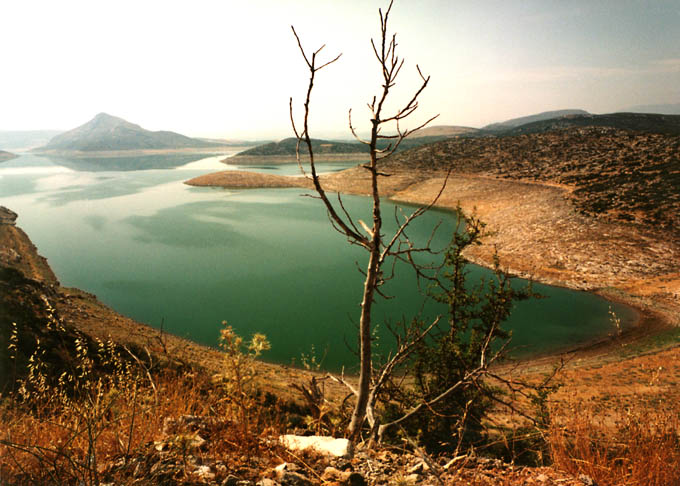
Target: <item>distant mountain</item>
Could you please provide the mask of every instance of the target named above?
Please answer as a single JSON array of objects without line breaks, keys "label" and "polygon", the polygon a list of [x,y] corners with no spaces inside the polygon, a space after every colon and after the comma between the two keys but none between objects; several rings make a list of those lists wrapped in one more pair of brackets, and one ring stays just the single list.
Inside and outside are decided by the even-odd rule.
[{"label": "distant mountain", "polygon": [[482,130],[495,132],[496,131],[504,131],[508,129],[539,121],[553,119],[573,115],[588,115],[588,112],[580,109],[566,109],[564,110],[548,111],[532,115],[512,119],[501,122],[488,125],[482,128]]},{"label": "distant mountain", "polygon": [[3,162],[17,157],[17,155],[4,151],[0,150],[0,162]]},{"label": "distant mountain", "polygon": [[680,115],[680,103],[676,103],[674,104],[665,104],[643,105],[638,105],[630,107],[620,110],[621,112],[644,113],[659,114]]},{"label": "distant mountain", "polygon": [[18,151],[30,149],[44,145],[51,139],[62,132],[57,130],[31,130],[27,131],[0,131],[0,146],[5,149]]},{"label": "distant mountain", "polygon": [[433,126],[424,128],[415,132],[406,139],[416,139],[426,137],[438,137],[443,138],[462,135],[468,135],[473,134],[478,131],[478,129],[470,127],[445,125],[441,125],[437,126]]},{"label": "distant mountain", "polygon": [[222,144],[190,138],[170,131],[152,131],[146,130],[137,125],[101,112],[90,121],[83,125],[54,137],[45,145],[35,150],[41,152],[88,152],[134,150],[152,150],[213,147]]},{"label": "distant mountain", "polygon": [[650,133],[657,133],[671,135],[680,135],[680,115],[666,115],[643,113],[614,113],[599,115],[572,115],[529,123],[502,131],[497,134],[504,136],[539,133],[576,127],[606,127]]}]

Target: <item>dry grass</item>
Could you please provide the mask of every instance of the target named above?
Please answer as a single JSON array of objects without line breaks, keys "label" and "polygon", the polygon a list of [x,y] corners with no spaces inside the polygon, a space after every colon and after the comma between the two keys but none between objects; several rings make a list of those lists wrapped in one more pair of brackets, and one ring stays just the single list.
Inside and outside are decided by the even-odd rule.
[{"label": "dry grass", "polygon": [[178,368],[159,368],[150,354],[145,362],[126,348],[119,348],[111,342],[89,342],[82,336],[76,339],[76,350],[70,363],[45,363],[45,354],[39,346],[31,357],[27,374],[8,395],[0,398],[0,484],[72,484],[97,485],[102,483],[129,484],[136,483],[157,484],[170,479],[174,485],[193,481],[197,468],[208,461],[214,468],[218,457],[222,466],[216,469],[224,478],[230,472],[247,470],[251,457],[268,464],[277,448],[266,446],[266,434],[274,434],[281,428],[277,421],[282,416],[273,402],[263,408],[264,399],[258,390],[259,377],[256,369],[250,367],[252,360],[242,360],[239,372],[249,380],[248,413],[244,421],[244,398],[223,384],[234,379],[229,363],[240,356],[235,348],[231,356],[225,353],[225,372],[218,385],[212,375],[202,369],[185,366]]},{"label": "dry grass", "polygon": [[551,428],[548,439],[554,465],[576,476],[584,474],[593,479],[599,486],[666,486],[680,484],[680,419],[677,410],[651,411],[640,408],[624,412],[623,417],[612,422],[581,407],[575,407],[566,413],[558,413],[558,419],[562,424]]}]

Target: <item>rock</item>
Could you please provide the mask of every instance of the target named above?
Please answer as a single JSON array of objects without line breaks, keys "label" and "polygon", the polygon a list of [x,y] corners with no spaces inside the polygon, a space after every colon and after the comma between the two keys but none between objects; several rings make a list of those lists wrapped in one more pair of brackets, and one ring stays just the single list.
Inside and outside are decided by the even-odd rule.
[{"label": "rock", "polygon": [[0,206],[0,224],[4,224],[14,226],[18,215],[14,212],[3,206]]},{"label": "rock", "polygon": [[404,480],[405,482],[411,484],[417,484],[420,479],[420,476],[417,474],[411,474],[406,476],[405,475]]},{"label": "rock", "polygon": [[312,482],[306,477],[301,474],[295,472],[289,471],[285,471],[279,476],[277,476],[281,485],[282,486],[312,486]]},{"label": "rock", "polygon": [[299,470],[299,468],[296,464],[284,462],[284,463],[280,464],[274,468],[274,471],[277,475],[285,471],[292,471],[294,472]]},{"label": "rock", "polygon": [[326,482],[343,486],[366,486],[366,480],[361,473],[349,471],[341,471],[333,467],[327,467],[321,477]]},{"label": "rock", "polygon": [[239,478],[233,475],[230,475],[226,477],[222,483],[222,486],[237,486],[238,481],[239,483]]},{"label": "rock", "polygon": [[594,480],[590,477],[584,474],[579,474],[578,479],[586,486],[597,486],[597,485]]},{"label": "rock", "polygon": [[337,457],[349,457],[351,448],[349,440],[323,436],[300,436],[288,434],[284,435],[279,438],[280,442],[286,447],[291,450],[302,450],[310,448],[320,453]]},{"label": "rock", "polygon": [[347,486],[366,486],[367,484],[365,479],[363,475],[357,472],[351,472],[345,483],[346,485]]},{"label": "rock", "polygon": [[215,475],[212,471],[210,467],[206,465],[201,465],[196,468],[193,472],[193,474],[203,481],[211,481],[215,479]]},{"label": "rock", "polygon": [[278,481],[281,486],[312,486],[312,482],[302,474],[295,472],[299,468],[294,464],[284,462],[274,468],[274,472]]},{"label": "rock", "polygon": [[328,466],[324,471],[321,477],[324,481],[341,481],[343,476],[346,473],[333,467]]},{"label": "rock", "polygon": [[429,466],[424,462],[420,462],[408,469],[408,473],[410,474],[421,473],[425,471],[429,470]]},{"label": "rock", "polygon": [[280,486],[279,483],[269,478],[264,478],[258,482],[256,486]]},{"label": "rock", "polygon": [[[221,486],[253,486],[253,482],[246,480],[242,480],[235,476],[230,474],[225,478],[221,484]],[[278,486],[278,483],[266,477],[267,484],[262,486]],[[261,480],[258,484],[262,483]]]},{"label": "rock", "polygon": [[455,457],[446,463],[443,467],[444,471],[449,469],[458,463],[467,458],[467,456],[465,455],[461,455],[456,457]]}]

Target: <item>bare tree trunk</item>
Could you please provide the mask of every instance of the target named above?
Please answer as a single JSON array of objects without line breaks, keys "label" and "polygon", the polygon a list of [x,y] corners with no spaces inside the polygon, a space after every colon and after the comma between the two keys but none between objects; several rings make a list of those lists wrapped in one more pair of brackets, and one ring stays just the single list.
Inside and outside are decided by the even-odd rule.
[{"label": "bare tree trunk", "polygon": [[379,255],[377,250],[370,252],[368,270],[364,286],[364,290],[363,299],[361,304],[362,308],[359,327],[360,339],[360,369],[357,401],[356,401],[348,431],[351,440],[355,443],[358,438],[365,415],[370,391],[372,369],[371,348],[371,314],[374,297],[374,292],[378,275],[378,261]]},{"label": "bare tree trunk", "polygon": [[[363,166],[371,175],[373,226],[369,227],[359,220],[368,236],[364,236],[339,201],[341,212],[336,209],[328,198],[316,171],[312,146],[308,125],[310,98],[316,72],[338,60],[339,56],[317,67],[316,58],[323,46],[307,56],[294,27],[293,31],[302,55],[310,71],[310,78],[304,106],[304,123],[301,132],[297,130],[294,120],[292,97],[290,101],[291,122],[298,142],[297,153],[300,166],[299,150],[301,142],[305,144],[310,158],[311,179],[318,195],[326,207],[332,225],[353,243],[363,247],[369,252],[369,260],[366,269],[359,325],[360,371],[356,402],[348,429],[348,434],[353,443],[358,440],[371,398],[373,368],[371,354],[372,308],[378,287],[383,284],[382,266],[388,256],[402,255],[408,251],[399,252],[393,249],[401,238],[408,239],[404,232],[411,221],[429,209],[434,203],[417,210],[403,222],[392,238],[386,241],[381,233],[382,225],[378,177],[382,175],[377,170],[377,161],[392,154],[409,134],[422,128],[432,121],[436,116],[431,118],[413,130],[400,130],[400,122],[410,116],[418,107],[417,99],[429,82],[429,77],[425,77],[416,65],[422,83],[410,100],[392,115],[386,117],[382,115],[383,106],[404,63],[396,54],[396,34],[388,37],[387,24],[392,5],[391,0],[385,14],[380,8],[381,35],[379,45],[371,40],[372,48],[381,67],[383,77],[382,92],[379,97],[374,97],[368,106],[372,113],[370,141],[363,141],[357,135],[352,124],[350,109],[349,116],[350,130],[359,141],[369,146],[370,162]],[[389,123],[393,124],[397,134],[385,135],[380,133],[381,128]],[[378,149],[378,141],[390,141],[386,148]]]},{"label": "bare tree trunk", "polygon": [[357,400],[348,430],[351,442],[357,442],[362,424],[366,416],[366,410],[370,394],[370,389],[372,374],[371,337],[372,319],[372,308],[375,291],[379,283],[381,264],[382,222],[377,167],[377,151],[378,129],[380,124],[379,113],[372,121],[371,139],[369,144],[370,152],[370,164],[367,168],[371,174],[372,200],[373,198],[372,211],[373,223],[369,253],[369,259],[364,286],[363,296],[361,305],[362,309],[359,328],[360,338],[360,370]]}]

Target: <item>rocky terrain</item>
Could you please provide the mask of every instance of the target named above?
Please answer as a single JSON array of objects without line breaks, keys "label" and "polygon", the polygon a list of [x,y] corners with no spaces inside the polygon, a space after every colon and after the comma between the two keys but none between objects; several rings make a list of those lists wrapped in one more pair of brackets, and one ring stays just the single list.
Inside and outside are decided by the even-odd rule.
[{"label": "rocky terrain", "polygon": [[420,129],[408,137],[411,139],[425,138],[432,137],[452,137],[462,135],[472,135],[479,131],[477,128],[463,126],[449,125],[433,125]]},{"label": "rocky terrain", "polygon": [[[254,147],[239,153],[236,157],[246,157],[253,156],[257,157],[270,156],[283,156],[296,155],[297,139],[293,137],[276,142],[272,142]],[[320,155],[339,154],[358,154],[367,152],[366,146],[356,143],[342,142],[316,139],[312,139],[312,144],[314,151]]]},{"label": "rocky terrain", "polygon": [[650,133],[657,133],[669,135],[680,135],[680,115],[665,115],[650,113],[613,113],[600,115],[586,114],[576,114],[536,121],[509,128],[498,133],[504,136],[537,133],[542,133],[554,130],[578,127],[606,127]]},{"label": "rocky terrain", "polygon": [[547,120],[557,119],[575,115],[589,115],[589,113],[584,110],[576,109],[567,109],[563,110],[559,110],[549,111],[522,117],[515,118],[501,122],[494,123],[484,126],[480,131],[487,132],[503,132],[513,128],[532,123]]},{"label": "rocky terrain", "polygon": [[[294,163],[297,161],[296,154],[297,138],[287,138],[278,142],[273,142],[253,147],[223,161],[228,164],[241,165],[268,163],[266,164]],[[347,142],[312,139],[312,143],[316,161],[356,160],[368,157],[368,146],[356,141]],[[416,132],[410,137],[403,140],[397,150],[403,151],[413,147],[424,145],[459,136],[473,136],[479,131],[473,128],[453,126],[433,126]],[[378,144],[380,148],[386,148],[392,141],[381,140]],[[300,153],[302,160],[307,160],[308,156],[303,148]]]},{"label": "rocky terrain", "polygon": [[101,112],[88,122],[78,127],[55,136],[45,145],[33,150],[42,153],[61,153],[86,152],[84,153],[138,150],[156,150],[215,147],[221,144],[192,138],[169,131],[150,131],[117,117]]},{"label": "rocky terrain", "polygon": [[568,198],[581,213],[609,220],[635,223],[651,229],[657,228],[677,236],[680,229],[680,137],[651,133],[642,133],[603,127],[588,127],[558,130],[543,134],[521,135],[511,137],[454,139],[440,142],[395,155],[387,162],[387,166],[407,170],[446,170],[450,168],[456,173],[485,175],[508,180],[557,184],[569,189]]}]

